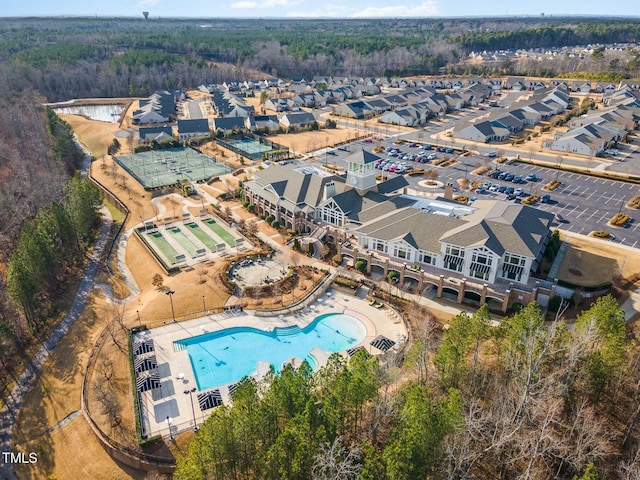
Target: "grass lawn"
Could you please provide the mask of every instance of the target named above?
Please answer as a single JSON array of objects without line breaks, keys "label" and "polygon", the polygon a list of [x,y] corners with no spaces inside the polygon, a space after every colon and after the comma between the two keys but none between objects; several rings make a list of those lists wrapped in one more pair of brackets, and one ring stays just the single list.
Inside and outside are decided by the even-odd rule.
[{"label": "grass lawn", "polygon": [[223,227],[218,224],[212,219],[207,219],[202,222],[209,228],[217,235],[226,243],[230,246],[235,246],[235,241],[234,237],[227,232]]}]

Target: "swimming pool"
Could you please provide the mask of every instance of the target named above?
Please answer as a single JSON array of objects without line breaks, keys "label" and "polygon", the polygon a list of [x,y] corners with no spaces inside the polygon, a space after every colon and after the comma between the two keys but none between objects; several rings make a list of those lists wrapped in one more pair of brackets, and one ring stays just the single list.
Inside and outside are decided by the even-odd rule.
[{"label": "swimming pool", "polygon": [[336,352],[344,350],[361,342],[367,334],[365,325],[354,317],[346,314],[326,314],[318,317],[302,330],[296,326],[284,328],[276,328],[272,332],[268,332],[249,327],[236,327],[176,341],[174,345],[177,350],[186,349],[188,353],[198,389],[203,390],[236,381],[255,372],[259,360],[271,363],[278,372],[283,362],[293,357],[306,359],[315,370],[315,363],[309,353],[315,346],[329,352]]}]

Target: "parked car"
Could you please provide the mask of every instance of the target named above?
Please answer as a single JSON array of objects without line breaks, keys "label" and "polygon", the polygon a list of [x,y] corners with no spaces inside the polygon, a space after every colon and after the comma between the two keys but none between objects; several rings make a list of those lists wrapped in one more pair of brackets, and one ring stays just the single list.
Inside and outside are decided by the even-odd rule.
[{"label": "parked car", "polygon": [[501,193],[505,192],[507,188],[506,186],[502,185],[498,187],[497,191]]},{"label": "parked car", "polygon": [[507,173],[503,173],[505,172],[501,173],[500,173],[498,177],[499,180],[505,180],[505,179],[507,175]]},{"label": "parked car", "polygon": [[487,190],[486,187],[478,187],[475,191],[475,193],[481,194],[486,193]]},{"label": "parked car", "polygon": [[516,197],[516,195],[512,193],[513,194],[508,194],[506,198],[508,200],[514,200]]},{"label": "parked car", "polygon": [[372,138],[365,138],[363,141],[366,143],[371,143],[373,142]]},{"label": "parked car", "polygon": [[541,202],[546,203],[548,203],[551,199],[550,195],[548,194],[544,194],[541,198]]},{"label": "parked car", "polygon": [[535,174],[528,174],[525,178],[526,181],[537,181],[537,178]]},{"label": "parked car", "polygon": [[515,176],[512,181],[512,182],[518,184],[523,182],[521,181],[523,181],[521,176]]},{"label": "parked car", "polygon": [[454,153],[454,150],[451,148],[447,148],[446,151],[446,153],[450,154]]},{"label": "parked car", "polygon": [[564,223],[567,221],[558,213],[556,213],[555,216],[555,220],[559,223]]},{"label": "parked car", "polygon": [[524,192],[523,188],[517,188],[514,192],[515,195],[517,196],[521,196],[525,193]]},{"label": "parked car", "polygon": [[493,158],[496,157],[497,153],[496,151],[491,151],[484,155],[487,157]]},{"label": "parked car", "polygon": [[497,184],[493,184],[489,189],[489,191],[494,192],[498,191],[498,190],[500,186]]},{"label": "parked car", "polygon": [[510,194],[514,194],[514,187],[507,187],[505,191],[505,193],[509,195]]},{"label": "parked car", "polygon": [[498,179],[501,174],[503,174],[504,173],[496,169],[496,171],[492,173],[491,177],[495,179]]},{"label": "parked car", "polygon": [[427,158],[427,160],[433,160],[437,158],[436,154],[430,154]]},{"label": "parked car", "polygon": [[505,176],[504,180],[507,181],[512,181],[514,179],[515,175],[512,173],[507,173]]}]

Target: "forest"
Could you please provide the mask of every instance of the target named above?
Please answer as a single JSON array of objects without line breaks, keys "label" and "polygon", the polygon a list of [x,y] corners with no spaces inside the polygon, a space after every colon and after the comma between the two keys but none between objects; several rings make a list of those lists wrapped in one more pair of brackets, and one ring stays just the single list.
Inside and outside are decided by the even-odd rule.
[{"label": "forest", "polygon": [[24,352],[43,340],[50,327],[60,314],[60,300],[75,282],[85,259],[85,254],[93,239],[98,221],[97,209],[101,203],[100,192],[90,181],[74,174],[80,167],[84,155],[76,145],[70,126],[58,118],[52,110],[41,106],[42,98],[31,90],[4,101],[0,110],[0,131],[3,137],[3,147],[0,160],[0,372],[2,398],[7,397],[10,379],[20,371],[22,361],[27,361]]},{"label": "forest", "polygon": [[[285,20],[173,19],[144,20],[135,18],[68,18],[0,19],[0,98],[17,91],[33,87],[50,102],[74,98],[144,96],[163,88],[194,88],[200,84],[268,76],[285,78],[321,75],[363,76],[418,75],[465,72],[460,60],[472,51],[524,48],[532,49],[594,44],[635,42],[640,36],[640,22],[627,19],[524,18],[479,19]],[[621,78],[639,76],[638,60],[631,57],[631,66],[623,62],[615,67]],[[543,73],[548,76],[565,74],[561,63],[558,67],[545,66]],[[482,68],[482,75],[506,73],[503,65]],[[579,65],[570,65],[570,72],[594,69],[588,59]],[[528,73],[528,68],[510,64],[508,74]],[[599,65],[598,70],[608,69]]]},{"label": "forest", "polygon": [[381,360],[361,350],[348,361],[336,353],[325,366],[313,375],[307,364],[296,370],[289,367],[259,383],[245,378],[233,395],[233,407],[219,407],[202,427],[179,462],[175,479],[348,480],[482,479],[640,479],[640,376],[638,369],[640,350],[628,332],[624,317],[613,297],[605,296],[583,312],[571,326],[560,321],[549,324],[535,302],[493,327],[485,305],[472,315],[463,313],[452,319],[443,331],[426,318],[421,331],[406,354],[386,354]]}]

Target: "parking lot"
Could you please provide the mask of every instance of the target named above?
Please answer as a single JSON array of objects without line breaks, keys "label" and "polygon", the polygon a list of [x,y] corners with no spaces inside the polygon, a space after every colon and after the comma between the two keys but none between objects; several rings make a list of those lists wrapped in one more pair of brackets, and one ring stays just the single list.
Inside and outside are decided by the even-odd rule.
[{"label": "parking lot", "polygon": [[[458,189],[458,180],[465,178],[471,181],[483,183],[487,182],[508,188],[522,188],[522,195],[509,201],[519,202],[528,195],[534,194],[542,196],[548,193],[551,198],[546,202],[539,202],[535,207],[556,214],[560,220],[553,223],[556,228],[583,234],[602,229],[609,231],[614,237],[612,241],[635,247],[640,246],[640,217],[634,209],[627,208],[626,204],[633,195],[640,193],[640,187],[632,184],[572,173],[521,163],[506,165],[495,164],[494,159],[483,156],[459,157],[459,150],[452,153],[410,147],[408,143],[394,146],[393,141],[398,139],[393,137],[380,142],[384,150],[377,154],[383,159],[406,164],[408,168],[398,169],[404,173],[413,167],[438,171],[438,180],[444,184],[451,182]],[[358,141],[350,144],[341,150],[335,150],[327,157],[330,163],[346,168],[345,158],[354,151],[361,149],[371,151],[377,143]],[[517,183],[471,174],[479,165],[486,165],[523,178],[523,182]],[[455,164],[449,167],[433,166],[431,160],[425,163],[402,158],[405,154],[416,155],[421,153],[425,159],[429,154],[441,158],[445,155],[456,160]],[[629,214],[632,218],[625,227],[612,227],[606,224],[619,211]],[[470,193],[471,197],[497,199],[507,201],[507,193],[487,191],[483,193]],[[424,176],[405,176],[411,188],[419,191],[424,188],[419,183],[424,180]],[[552,192],[542,190],[543,185],[557,178],[562,184]],[[402,153],[392,157],[386,150],[387,147],[399,147]],[[526,181],[525,178],[532,173],[537,177],[537,181]],[[393,172],[390,168],[383,172],[389,176],[404,174]],[[423,138],[422,142],[426,143],[428,138]],[[416,138],[416,134],[412,134],[411,139]]]}]

